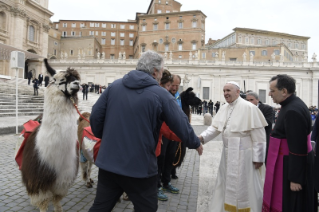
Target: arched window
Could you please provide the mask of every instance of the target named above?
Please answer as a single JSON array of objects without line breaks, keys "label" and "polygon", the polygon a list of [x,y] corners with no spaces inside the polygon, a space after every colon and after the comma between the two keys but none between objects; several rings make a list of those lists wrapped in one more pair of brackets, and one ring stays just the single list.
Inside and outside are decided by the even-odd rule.
[{"label": "arched window", "polygon": [[29,27],[29,41],[30,41],[34,42],[35,38],[35,30],[33,26],[31,24]]},{"label": "arched window", "polygon": [[0,12],[0,29],[6,30],[6,14],[4,12]]}]

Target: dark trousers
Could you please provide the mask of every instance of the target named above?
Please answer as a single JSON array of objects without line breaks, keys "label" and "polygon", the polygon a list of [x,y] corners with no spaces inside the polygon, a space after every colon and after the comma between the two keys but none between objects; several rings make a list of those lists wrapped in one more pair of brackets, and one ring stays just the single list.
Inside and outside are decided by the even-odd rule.
[{"label": "dark trousers", "polygon": [[28,78],[28,85],[30,85],[31,78]]},{"label": "dark trousers", "polygon": [[161,187],[161,181],[165,187],[166,187],[171,180],[171,172],[173,168],[173,164],[175,156],[176,150],[177,150],[178,142],[169,140],[164,137],[162,139],[163,145],[162,143],[161,153],[159,157],[158,155],[158,187]]},{"label": "dark trousers", "polygon": [[156,212],[158,207],[157,191],[156,184],[157,175],[149,178],[134,178],[120,175],[100,169],[99,169],[97,190],[95,199],[93,205],[88,212],[111,212],[113,208],[123,192],[126,192],[128,196],[133,203],[135,212]]},{"label": "dark trousers", "polygon": [[38,95],[38,88],[34,88],[34,95]]},{"label": "dark trousers", "polygon": [[83,100],[85,100],[85,96],[87,101],[88,92],[83,92]]}]

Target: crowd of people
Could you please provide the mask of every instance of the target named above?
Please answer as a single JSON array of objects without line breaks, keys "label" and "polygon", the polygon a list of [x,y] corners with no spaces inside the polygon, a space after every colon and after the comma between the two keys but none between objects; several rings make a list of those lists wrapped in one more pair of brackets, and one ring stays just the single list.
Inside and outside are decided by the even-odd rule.
[{"label": "crowd of people", "polygon": [[90,92],[93,93],[93,92],[97,94],[102,94],[103,92],[106,88],[105,84],[104,86],[97,84],[91,83],[87,84],[89,83],[83,83],[82,85],[81,83],[81,87],[80,91],[81,90],[83,94],[83,100],[87,100],[88,96],[89,91]]},{"label": "crowd of people", "polygon": [[203,99],[201,104],[197,106],[192,106],[192,108],[191,110],[193,114],[197,114],[199,115],[209,113],[213,116],[214,112],[216,112],[217,113],[220,107],[220,103],[221,102],[217,101],[214,106],[214,101],[213,103],[210,99],[208,103],[205,99]]},{"label": "crowd of people", "polygon": [[135,212],[155,212],[158,208],[158,201],[168,201],[165,191],[178,195],[179,189],[171,184],[171,180],[178,178],[173,165],[177,147],[180,141],[190,149],[196,149],[199,155],[203,155],[203,145],[221,134],[223,143],[222,154],[213,196],[209,201],[209,212],[243,211],[266,212],[272,211],[293,212],[313,212],[318,210],[317,196],[319,189],[319,169],[315,168],[319,162],[312,149],[311,140],[315,141],[319,140],[319,122],[315,123],[312,134],[312,113],[318,112],[315,106],[308,108],[302,100],[295,95],[296,80],[287,74],[273,76],[269,81],[269,94],[275,103],[280,104],[281,108],[277,110],[261,102],[257,93],[250,91],[241,96],[240,85],[234,81],[227,82],[223,87],[223,92],[226,103],[202,100],[202,104],[192,108],[193,113],[216,113],[210,126],[197,136],[182,109],[182,104],[178,89],[181,82],[180,76],[171,74],[164,66],[164,58],[154,51],[146,51],[139,59],[135,70],[131,71],[122,78],[115,81],[103,91],[101,84],[82,84],[83,100],[90,91],[102,94],[93,107],[90,119],[92,131],[96,137],[101,138],[101,145],[95,163],[99,169],[96,196],[90,212],[111,211],[124,191],[133,203]]},{"label": "crowd of people", "polygon": [[[223,147],[220,165],[216,182],[214,195],[211,200],[208,211],[218,212],[229,211],[279,211],[290,212],[317,211],[317,206],[318,174],[314,168],[314,153],[310,144],[311,118],[309,110],[302,100],[295,95],[296,81],[288,75],[276,75],[269,80],[270,94],[274,102],[281,105],[280,113],[277,113],[277,122],[272,130],[272,124],[275,117],[273,108],[261,102],[255,92],[250,91],[242,98],[238,83],[231,81],[227,82],[223,88],[224,98],[227,103],[222,105],[205,100],[196,108],[192,108],[193,112],[213,112],[215,106],[216,113],[210,126],[197,137],[180,107],[180,99],[177,91],[180,80],[179,76],[170,74],[163,66],[163,57],[152,51],[147,51],[139,59],[136,70],[130,72],[121,79],[116,80],[105,91],[93,107],[90,119],[93,133],[102,140],[100,151],[97,158],[96,164],[99,168],[99,178],[95,202],[89,211],[111,211],[123,191],[127,193],[134,206],[135,211],[157,211],[157,200],[165,201],[168,199],[164,192],[178,193],[179,189],[170,184],[173,173],[171,156],[175,151],[177,142],[184,142],[188,148],[197,150],[200,156],[203,152],[203,145],[222,133]],[[318,128],[312,136],[315,141],[319,138],[319,123]],[[122,98],[117,98],[120,92]]]},{"label": "crowd of people", "polygon": [[31,81],[33,84],[34,91],[34,95],[38,96],[38,92],[39,86],[42,86],[43,78],[44,80],[44,86],[47,87],[50,79],[49,75],[46,75],[44,79],[43,76],[43,75],[41,72],[38,76],[38,78],[34,77],[33,76],[32,70],[29,70],[27,75],[28,83],[29,86]]},{"label": "crowd of people", "polygon": [[[179,189],[170,184],[173,168],[172,154],[175,154],[175,150],[177,137],[189,148],[197,150],[201,156],[203,149],[199,139],[194,132],[187,117],[181,108],[181,101],[178,91],[181,80],[179,76],[170,74],[163,66],[164,61],[162,56],[152,51],[146,51],[139,59],[136,70],[131,71],[122,78],[115,81],[106,89],[93,107],[90,119],[92,131],[95,136],[102,139],[100,149],[95,163],[99,168],[97,192],[93,205],[89,211],[111,211],[124,190],[134,205],[135,212],[153,212],[157,211],[158,200],[166,201],[167,197],[163,192],[179,193]],[[170,133],[172,137],[165,139],[164,133]],[[173,133],[178,136],[173,138]]]}]

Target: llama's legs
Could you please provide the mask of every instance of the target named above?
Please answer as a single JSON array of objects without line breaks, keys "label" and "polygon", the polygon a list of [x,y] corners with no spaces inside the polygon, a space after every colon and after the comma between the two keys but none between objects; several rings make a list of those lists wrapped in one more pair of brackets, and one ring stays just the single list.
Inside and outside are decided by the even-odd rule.
[{"label": "llama's legs", "polygon": [[95,182],[91,179],[90,174],[91,176],[92,162],[88,161],[87,163],[88,163],[87,171],[87,175],[88,181],[89,182],[92,184]]},{"label": "llama's legs", "polygon": [[47,200],[43,200],[39,205],[38,203],[38,207],[40,210],[40,212],[46,212],[47,211],[50,200],[49,199],[45,199]]},{"label": "llama's legs", "polygon": [[93,165],[89,165],[92,164],[88,161],[84,162],[86,163],[81,163],[83,162],[80,163],[82,172],[82,179],[86,182],[86,186],[87,188],[91,188],[93,187],[90,181],[90,177],[91,167]]},{"label": "llama's legs", "polygon": [[89,162],[82,163],[81,161],[80,164],[82,175],[82,179],[83,181],[87,181],[87,165],[88,167],[87,163]]},{"label": "llama's legs", "polygon": [[61,201],[63,197],[59,195],[55,195],[53,199],[54,211],[57,212],[63,212],[63,209],[60,202]]}]

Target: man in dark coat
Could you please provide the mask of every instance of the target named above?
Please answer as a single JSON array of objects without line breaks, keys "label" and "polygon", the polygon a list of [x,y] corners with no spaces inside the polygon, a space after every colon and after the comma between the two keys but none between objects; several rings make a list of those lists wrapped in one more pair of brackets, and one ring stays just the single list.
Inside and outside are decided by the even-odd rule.
[{"label": "man in dark coat", "polygon": [[203,113],[203,114],[207,113],[207,101],[205,100],[201,103],[203,103],[203,110],[204,108]]},{"label": "man in dark coat", "polygon": [[313,130],[311,136],[311,140],[316,142],[315,153],[314,171],[314,175],[315,183],[314,181],[315,193],[315,202],[314,202],[316,209],[318,206],[318,198],[317,198],[319,191],[319,144],[319,118],[318,118],[319,116],[317,116],[315,123],[313,127]]},{"label": "man in dark coat", "polygon": [[264,104],[260,101],[259,100],[258,94],[254,92],[250,92],[246,94],[246,99],[258,107],[263,114],[267,122],[268,126],[265,127],[266,137],[267,146],[266,147],[266,154],[265,163],[267,160],[267,155],[268,151],[270,134],[272,130],[272,126],[274,114],[274,111],[272,107],[268,105]]},{"label": "man in dark coat", "polygon": [[33,74],[32,75],[32,70],[29,70],[28,74],[27,75],[28,81],[28,85],[30,85],[30,82],[32,78]]},{"label": "man in dark coat", "polygon": [[220,102],[218,100],[215,104],[216,112],[217,113],[220,107]]},{"label": "man in dark coat", "polygon": [[38,90],[39,86],[38,88],[39,82],[37,78],[35,78],[32,82],[34,83],[33,88],[34,86],[34,95],[38,95]]},{"label": "man in dark coat", "polygon": [[44,79],[45,83],[45,86],[46,88],[49,83],[50,78],[49,75],[46,75]]},{"label": "man in dark coat", "polygon": [[315,211],[314,204],[314,184],[313,169],[314,157],[310,141],[311,123],[311,119],[309,111],[307,107],[303,101],[295,95],[295,80],[286,74],[274,76],[270,81],[270,95],[274,102],[281,105],[281,109],[276,123],[270,137],[267,162],[266,167],[266,175],[264,187],[263,204],[263,211],[301,212],[311,212]]},{"label": "man in dark coat", "polygon": [[40,84],[42,87],[43,75],[41,72],[38,77],[39,82],[39,86]]},{"label": "man in dark coat", "polygon": [[83,84],[82,86],[83,100],[85,100],[85,97],[87,101],[88,91],[89,88],[88,84]]},{"label": "man in dark coat", "polygon": [[211,99],[208,104],[209,112],[213,117],[213,112],[214,104]]},{"label": "man in dark coat", "polygon": [[155,152],[158,141],[161,126],[164,120],[169,127],[186,145],[189,149],[197,149],[198,153],[202,154],[202,147],[199,140],[188,121],[188,118],[179,106],[175,98],[165,89],[159,86],[159,82],[162,76],[163,68],[163,57],[155,52],[151,51],[144,52],[138,61],[136,70],[131,71],[122,78],[115,81],[104,91],[93,107],[90,119],[92,131],[95,136],[101,139],[101,144],[95,164],[99,167],[98,182],[96,196],[94,203],[89,212],[106,211],[111,211],[122,193],[126,192],[133,204],[135,211],[156,212],[158,207],[157,190],[157,178],[158,170]]}]

